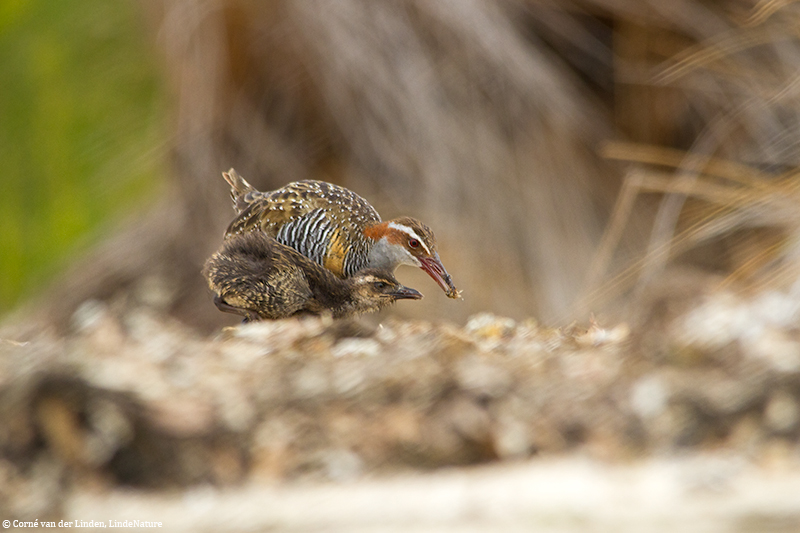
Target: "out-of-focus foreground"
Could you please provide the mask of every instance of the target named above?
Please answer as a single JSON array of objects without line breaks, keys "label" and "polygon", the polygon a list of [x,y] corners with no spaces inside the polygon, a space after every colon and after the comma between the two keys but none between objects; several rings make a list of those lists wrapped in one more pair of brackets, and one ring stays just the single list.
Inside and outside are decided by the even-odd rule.
[{"label": "out-of-focus foreground", "polygon": [[[800,502],[788,499],[800,482],[800,359],[796,132],[800,123],[798,7],[784,2],[615,0],[549,1],[253,2],[244,0],[151,2],[141,4],[164,58],[166,77],[174,95],[172,163],[156,207],[102,244],[0,329],[0,516],[93,518],[101,509],[156,520],[187,530],[217,530],[219,522],[186,520],[192,509],[215,509],[238,520],[221,527],[309,531],[372,530],[395,515],[391,531],[417,527],[492,530],[505,518],[511,531],[535,524],[558,530],[647,530],[794,531],[800,527]],[[425,220],[436,232],[443,261],[464,293],[464,301],[447,300],[421,272],[399,269],[398,279],[427,293],[424,301],[398,305],[380,328],[366,322],[286,321],[237,327],[209,340],[202,335],[237,321],[216,311],[199,272],[233,214],[220,171],[233,167],[263,191],[306,177],[349,186],[370,200],[386,218],[406,214]],[[550,516],[523,494],[545,492],[541,476],[565,476]],[[419,489],[432,498],[402,499],[409,512],[399,516],[364,495],[373,491],[389,500]],[[361,478],[413,472],[431,481],[384,486]],[[186,490],[185,497],[159,502],[121,488]],[[458,485],[438,468],[500,463],[495,469],[459,471],[472,481]],[[327,490],[341,493],[341,503],[313,513],[291,510],[328,498]],[[264,484],[294,481],[280,508],[260,501],[280,497]],[[631,470],[606,471],[592,461],[631,461]],[[574,318],[585,324],[591,312],[608,328],[565,326]],[[613,510],[606,488],[637,511]],[[479,499],[495,497],[497,507],[472,505]],[[676,466],[676,457],[685,452],[698,459]]]},{"label": "out-of-focus foreground", "polygon": [[[800,458],[798,452],[798,340],[783,339],[781,325],[765,319],[759,306],[786,303],[716,300],[692,316],[672,319],[659,341],[665,356],[639,347],[626,326],[555,329],[486,314],[476,315],[464,326],[392,319],[379,326],[317,319],[269,321],[230,328],[213,340],[202,339],[179,323],[146,308],[86,303],[77,310],[69,338],[18,331],[27,342],[2,341],[5,355],[0,362],[1,519],[160,520],[169,531],[541,531],[655,531],[794,532],[800,527]],[[752,320],[743,331],[718,326],[732,314]]]}]

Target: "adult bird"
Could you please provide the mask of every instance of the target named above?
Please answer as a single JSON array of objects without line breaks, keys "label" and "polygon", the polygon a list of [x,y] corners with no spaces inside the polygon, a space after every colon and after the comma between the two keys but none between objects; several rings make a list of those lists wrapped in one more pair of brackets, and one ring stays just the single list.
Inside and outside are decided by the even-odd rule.
[{"label": "adult bird", "polygon": [[366,268],[377,269],[392,272],[401,264],[419,267],[431,276],[451,299],[460,295],[437,253],[435,237],[430,228],[418,220],[405,216],[384,222],[374,207],[362,197],[346,188],[322,181],[304,180],[290,183],[274,191],[259,192],[234,170],[230,169],[222,175],[231,187],[231,195],[237,215],[227,229],[225,238],[258,230],[295,249],[341,278],[349,277]]}]

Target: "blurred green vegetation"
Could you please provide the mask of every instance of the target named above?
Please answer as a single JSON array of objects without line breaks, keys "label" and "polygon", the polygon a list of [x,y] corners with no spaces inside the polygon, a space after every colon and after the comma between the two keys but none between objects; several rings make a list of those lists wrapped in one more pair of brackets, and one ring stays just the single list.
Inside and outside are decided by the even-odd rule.
[{"label": "blurred green vegetation", "polygon": [[0,3],[0,227],[0,315],[12,307],[63,267],[69,257],[99,239],[110,224],[157,194],[165,170],[166,98],[158,54],[138,3],[97,0],[62,2],[47,0],[5,0]]}]

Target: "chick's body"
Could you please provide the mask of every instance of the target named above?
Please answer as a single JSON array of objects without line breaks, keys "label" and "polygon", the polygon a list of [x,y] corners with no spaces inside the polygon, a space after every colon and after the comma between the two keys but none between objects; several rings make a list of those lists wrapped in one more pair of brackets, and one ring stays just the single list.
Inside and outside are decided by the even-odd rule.
[{"label": "chick's body", "polygon": [[216,294],[215,303],[221,310],[244,315],[246,320],[277,319],[302,314],[318,315],[327,312],[338,318],[379,310],[399,299],[418,299],[423,296],[413,289],[402,286],[390,272],[371,269],[360,271],[350,278],[342,279],[291,248],[260,232],[256,231],[232,237],[224,242],[222,248],[207,261],[204,270],[209,286]]}]

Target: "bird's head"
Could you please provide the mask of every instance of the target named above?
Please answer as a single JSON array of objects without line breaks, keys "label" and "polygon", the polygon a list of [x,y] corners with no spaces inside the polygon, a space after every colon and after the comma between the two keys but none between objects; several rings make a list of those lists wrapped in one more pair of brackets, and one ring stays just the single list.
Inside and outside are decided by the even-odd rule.
[{"label": "bird's head", "polygon": [[368,269],[358,272],[352,279],[353,289],[352,293],[355,306],[359,312],[375,311],[391,304],[398,300],[405,299],[419,300],[424,296],[414,289],[401,285],[389,271],[375,269]]},{"label": "bird's head", "polygon": [[460,294],[442,263],[436,248],[435,236],[430,228],[418,220],[410,217],[400,217],[395,219],[377,224],[368,228],[364,232],[367,237],[376,241],[370,253],[370,266],[386,269],[392,271],[401,264],[416,266],[422,269],[434,279],[450,298],[457,298]]}]

